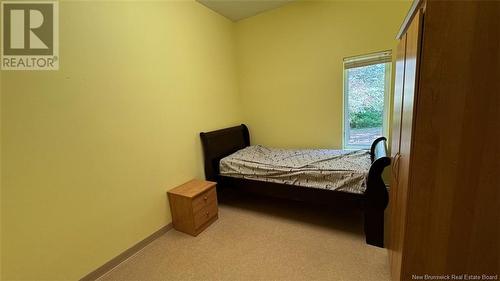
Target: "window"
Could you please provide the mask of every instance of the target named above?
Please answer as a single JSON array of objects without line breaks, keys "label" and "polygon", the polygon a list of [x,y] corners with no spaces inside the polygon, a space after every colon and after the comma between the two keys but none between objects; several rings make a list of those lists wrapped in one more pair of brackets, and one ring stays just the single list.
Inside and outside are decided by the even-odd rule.
[{"label": "window", "polygon": [[391,66],[391,51],[382,52],[366,55],[347,58],[344,59],[344,136],[343,145],[345,149],[362,149],[369,148],[374,140],[379,137],[387,134],[388,101],[390,88]]}]

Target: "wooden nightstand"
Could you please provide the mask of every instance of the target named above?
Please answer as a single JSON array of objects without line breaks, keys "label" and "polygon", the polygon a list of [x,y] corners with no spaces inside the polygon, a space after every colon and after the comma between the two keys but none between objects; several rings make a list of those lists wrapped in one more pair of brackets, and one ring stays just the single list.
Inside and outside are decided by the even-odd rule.
[{"label": "wooden nightstand", "polygon": [[218,213],[216,187],[216,183],[212,182],[194,179],[167,192],[170,204],[170,208],[172,216],[173,226],[176,230],[195,236],[196,236],[200,233],[218,218]]}]

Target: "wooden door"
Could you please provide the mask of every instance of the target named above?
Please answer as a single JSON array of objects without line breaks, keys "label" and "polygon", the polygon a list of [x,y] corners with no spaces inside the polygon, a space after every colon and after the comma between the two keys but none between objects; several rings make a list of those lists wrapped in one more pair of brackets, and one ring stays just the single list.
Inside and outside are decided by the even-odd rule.
[{"label": "wooden door", "polygon": [[417,97],[419,66],[420,45],[422,18],[422,12],[418,10],[406,33],[406,47],[404,69],[403,89],[399,154],[395,160],[396,170],[395,171],[397,184],[397,188],[394,193],[396,198],[396,206],[394,206],[393,216],[391,221],[395,224],[393,231],[391,255],[391,272],[393,280],[401,280],[401,275],[403,263],[402,262],[404,243],[406,220],[406,213],[409,188],[409,184],[411,145],[415,101]]},{"label": "wooden door", "polygon": [[406,34],[400,40],[396,52],[396,59],[394,92],[393,107],[392,135],[391,140],[391,155],[392,159],[391,172],[392,178],[390,188],[388,212],[389,212],[389,218],[387,222],[388,228],[388,235],[386,243],[389,253],[389,258],[392,272],[396,273],[397,269],[400,268],[400,262],[398,265],[396,249],[401,248],[397,245],[398,241],[396,237],[402,223],[401,219],[398,215],[402,206],[400,205],[401,201],[397,198],[400,197],[397,181],[398,181],[399,166],[398,164],[400,152],[400,144],[403,98],[404,81],[406,49]]}]

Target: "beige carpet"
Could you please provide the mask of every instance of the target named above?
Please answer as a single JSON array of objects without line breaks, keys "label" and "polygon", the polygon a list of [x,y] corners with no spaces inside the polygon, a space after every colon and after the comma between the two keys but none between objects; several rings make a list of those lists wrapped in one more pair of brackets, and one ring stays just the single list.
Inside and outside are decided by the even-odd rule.
[{"label": "beige carpet", "polygon": [[140,252],[104,276],[99,280],[364,280],[389,280],[387,250],[365,245],[362,230],[362,217],[359,212],[338,210],[327,210],[323,208],[285,201],[267,199],[256,197],[233,199],[219,205],[219,219],[196,238],[173,230],[149,245]]}]

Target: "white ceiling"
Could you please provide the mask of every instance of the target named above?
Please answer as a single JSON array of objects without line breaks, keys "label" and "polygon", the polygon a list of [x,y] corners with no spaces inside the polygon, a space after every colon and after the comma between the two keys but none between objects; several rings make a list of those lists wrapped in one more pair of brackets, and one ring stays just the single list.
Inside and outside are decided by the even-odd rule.
[{"label": "white ceiling", "polygon": [[233,21],[237,21],[257,14],[266,11],[277,8],[295,0],[196,0],[200,3],[218,13],[228,18]]}]

